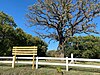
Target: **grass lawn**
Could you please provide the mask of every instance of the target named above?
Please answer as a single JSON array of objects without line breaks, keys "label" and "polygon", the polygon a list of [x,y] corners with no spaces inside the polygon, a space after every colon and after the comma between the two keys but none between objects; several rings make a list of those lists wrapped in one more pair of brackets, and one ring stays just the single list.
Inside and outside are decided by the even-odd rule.
[{"label": "grass lawn", "polygon": [[[0,62],[0,75],[100,75],[100,69],[93,68],[89,68],[75,67],[69,67],[69,71],[67,71],[69,72],[65,71],[65,67],[59,66],[39,66],[39,69],[35,70],[37,69],[33,70],[30,68],[32,68],[31,65],[19,65],[21,64],[17,65],[17,63],[15,68],[13,68],[15,69],[11,68],[11,64],[1,64]],[[77,64],[81,64],[85,65],[83,64],[87,65],[85,64],[92,65],[96,65],[100,66],[100,63],[94,62],[74,62]],[[60,68],[61,72],[62,73],[58,73],[57,68]],[[55,61],[58,62],[60,61]]]},{"label": "grass lawn", "polygon": [[1,66],[0,64],[0,75],[100,75],[100,69],[88,68],[73,67],[69,67],[69,71],[67,72],[66,72],[64,67],[61,67],[62,73],[58,73],[57,68],[57,66],[39,66],[39,69],[35,70],[33,70],[31,69],[31,65],[23,65],[17,66],[13,69],[12,70],[11,66],[7,65],[9,66],[5,65]]}]

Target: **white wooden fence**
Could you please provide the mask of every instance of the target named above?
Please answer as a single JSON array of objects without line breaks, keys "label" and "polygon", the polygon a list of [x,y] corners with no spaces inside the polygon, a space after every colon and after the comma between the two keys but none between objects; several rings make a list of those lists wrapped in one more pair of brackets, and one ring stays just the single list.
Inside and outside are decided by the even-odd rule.
[{"label": "white wooden fence", "polygon": [[[98,65],[86,65],[80,64],[68,63],[69,59],[71,61],[85,61],[96,62],[100,62],[100,59],[91,59],[77,58],[67,58],[69,57],[64,58],[60,58],[48,57],[36,57],[36,69],[38,69],[38,65],[55,65],[66,66],[66,71],[68,71],[68,66],[74,66],[81,67],[85,67],[96,68],[100,68],[100,65],[96,66]],[[39,60],[44,60],[42,59],[49,60],[47,59],[52,60],[65,60],[67,62],[65,63],[60,63],[62,62],[58,63],[55,63],[51,62],[53,63],[49,62],[39,62]]]},{"label": "white wooden fence", "polygon": [[[38,69],[38,65],[55,65],[66,66],[66,70],[68,71],[68,57],[64,58],[60,58],[48,57],[36,57],[36,69]],[[65,63],[60,63],[62,62],[58,63],[48,62],[39,62],[39,60],[65,60],[67,62]]]},{"label": "white wooden fence", "polygon": [[[0,63],[11,63],[12,65],[13,61],[13,57],[0,57]],[[20,64],[32,64],[32,61],[19,61],[15,61],[15,63]],[[31,59],[32,60],[34,58],[32,57],[16,57],[16,59],[20,59],[24,60],[29,59],[27,60]]]},{"label": "white wooden fence", "polygon": [[[68,67],[71,66],[84,67],[96,68],[100,68],[100,65],[89,65],[77,64],[72,63],[75,61],[81,61],[82,62],[83,61],[88,62],[86,61],[93,62],[100,62],[100,59],[88,59],[80,58],[76,58],[70,57],[72,58],[65,57],[67,58],[62,58],[48,57],[36,57],[36,63],[35,61],[36,67],[37,70],[38,68],[38,66],[41,65],[55,65],[66,66],[66,71],[68,71]],[[12,65],[12,61],[13,57],[0,57],[0,63],[11,63]],[[23,64],[32,64],[32,61],[17,61],[14,63]],[[31,60],[34,58],[30,57],[16,57],[16,59],[26,59],[24,60],[28,59],[32,59]],[[44,60],[59,60],[63,61],[62,60],[66,62],[55,62],[43,61]],[[74,61],[70,63],[69,61]],[[42,61],[40,61],[41,59]],[[1,61],[1,59],[2,59],[2,60]],[[4,60],[5,59],[7,60]],[[10,60],[9,61],[9,59],[10,59]],[[68,64],[68,62],[69,62],[69,63]]]}]

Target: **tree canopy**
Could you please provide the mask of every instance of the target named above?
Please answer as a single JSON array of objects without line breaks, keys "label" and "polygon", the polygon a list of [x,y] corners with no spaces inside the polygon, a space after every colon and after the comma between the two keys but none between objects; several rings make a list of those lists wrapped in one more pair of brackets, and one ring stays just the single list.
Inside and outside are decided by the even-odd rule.
[{"label": "tree canopy", "polygon": [[31,35],[26,33],[20,28],[15,28],[16,26],[16,22],[15,24],[13,18],[6,14],[2,12],[0,12],[0,55],[4,55],[2,56],[7,55],[12,55],[12,47],[15,46],[38,46],[38,54],[36,55],[41,56],[45,56],[47,50],[47,46],[48,46],[45,42],[38,37],[34,37]]},{"label": "tree canopy", "polygon": [[89,58],[100,58],[100,37],[94,36],[80,36],[76,37],[72,37],[74,38],[72,39],[67,40],[70,42],[66,43],[66,46],[65,55],[70,57],[71,53],[75,54],[74,55],[74,57],[78,57]]},{"label": "tree canopy", "polygon": [[93,19],[99,16],[100,16],[100,1],[98,0],[37,0],[37,3],[36,3],[31,6],[29,6],[29,13],[27,15],[28,21],[30,26],[33,26],[36,33],[43,38],[50,38],[51,40],[55,40],[59,42],[59,48],[63,50],[64,50],[66,45],[65,44],[68,40],[68,38],[70,38],[76,34],[87,33],[85,34],[93,33],[97,33],[96,29],[96,25],[93,21]]},{"label": "tree canopy", "polygon": [[[73,53],[75,59],[76,58],[89,58],[100,59],[100,37],[94,36],[75,36],[71,39],[68,39],[68,42],[66,43],[65,56],[70,57],[71,57],[71,53]],[[56,56],[60,56],[61,52],[61,50],[50,50],[47,52],[47,56],[56,57]]]},{"label": "tree canopy", "polygon": [[15,22],[14,23],[14,19],[10,16],[3,12],[0,12],[0,25],[9,25],[15,27],[17,26]]},{"label": "tree canopy", "polygon": [[11,54],[12,50],[12,47],[15,46],[38,46],[38,54],[36,55],[41,56],[45,56],[46,55],[47,47],[48,45],[42,40],[38,37],[34,37],[31,35],[26,33],[20,28],[18,28],[14,29],[13,27],[6,25],[2,27],[2,30],[5,35],[5,36],[6,37],[2,38],[4,36],[0,37],[0,55],[13,55]]}]

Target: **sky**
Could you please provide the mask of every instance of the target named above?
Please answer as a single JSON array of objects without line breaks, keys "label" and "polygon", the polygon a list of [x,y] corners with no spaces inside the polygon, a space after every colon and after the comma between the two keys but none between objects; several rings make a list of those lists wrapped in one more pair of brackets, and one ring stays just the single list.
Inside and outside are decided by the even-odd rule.
[{"label": "sky", "polygon": [[[17,26],[18,27],[22,28],[24,31],[25,32],[34,36],[36,36],[36,34],[34,34],[33,29],[27,26],[26,23],[27,23],[25,15],[28,13],[28,8],[29,6],[34,4],[35,2],[36,4],[36,0],[0,0],[0,11],[2,11],[7,14],[13,17],[14,21],[16,22]],[[52,41],[49,43],[48,44],[49,40],[47,39],[43,40],[46,42],[47,42],[48,46],[48,50],[56,50],[57,48],[57,42]]]},{"label": "sky", "polygon": [[[0,11],[2,11],[7,14],[13,17],[14,21],[16,22],[17,26],[18,27],[22,28],[24,31],[25,32],[34,36],[36,36],[36,34],[34,34],[33,29],[27,26],[26,23],[27,23],[25,15],[28,13],[28,6],[32,5],[37,1],[35,0],[0,0]],[[52,41],[49,43],[47,42],[50,40],[46,39],[44,41],[48,43],[48,50],[56,50],[57,48],[57,44],[59,43]],[[97,31],[99,31],[100,33],[100,17],[99,17],[93,21],[96,23],[97,23]],[[96,35],[96,36],[100,36],[100,35]]]}]

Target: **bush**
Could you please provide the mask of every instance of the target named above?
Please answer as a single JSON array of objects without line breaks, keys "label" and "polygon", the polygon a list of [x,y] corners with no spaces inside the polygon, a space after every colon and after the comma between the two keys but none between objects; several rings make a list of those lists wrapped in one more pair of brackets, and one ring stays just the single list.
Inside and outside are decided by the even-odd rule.
[{"label": "bush", "polygon": [[94,52],[91,50],[87,50],[83,52],[82,55],[83,58],[95,58],[96,55],[95,52]]}]

